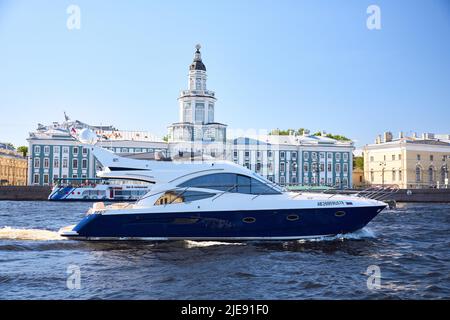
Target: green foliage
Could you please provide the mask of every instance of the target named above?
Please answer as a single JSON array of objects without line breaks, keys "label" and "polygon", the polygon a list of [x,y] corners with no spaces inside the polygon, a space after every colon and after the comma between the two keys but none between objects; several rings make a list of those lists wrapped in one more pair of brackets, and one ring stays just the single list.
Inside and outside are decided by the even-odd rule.
[{"label": "green foliage", "polygon": [[358,157],[354,157],[353,160],[353,168],[356,168],[364,170],[364,157],[360,156]]},{"label": "green foliage", "polygon": [[296,129],[298,130],[294,129],[281,130],[277,128],[277,129],[272,130],[269,134],[270,135],[278,135],[283,136],[287,135],[292,134],[302,135],[306,129],[302,128]]},{"label": "green foliage", "polygon": [[28,152],[28,147],[26,146],[21,146],[16,149],[18,150],[16,151],[21,152],[24,157],[27,156]]},{"label": "green foliage", "polygon": [[164,136],[163,136],[162,140],[166,142],[168,142],[169,137],[170,136],[166,135]]}]

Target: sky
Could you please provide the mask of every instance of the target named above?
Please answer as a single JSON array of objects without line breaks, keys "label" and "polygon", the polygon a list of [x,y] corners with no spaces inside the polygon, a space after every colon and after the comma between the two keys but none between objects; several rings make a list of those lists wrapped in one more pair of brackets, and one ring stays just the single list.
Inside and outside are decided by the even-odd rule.
[{"label": "sky", "polygon": [[[339,1],[319,0],[250,0],[182,1],[158,0],[102,1],[98,0],[44,1],[0,0],[0,141],[24,146],[29,132],[37,128],[37,123],[49,124],[54,121],[62,121],[64,110],[71,118],[92,124],[113,125],[122,130],[146,130],[160,136],[166,135],[168,125],[178,120],[178,96],[180,90],[187,88],[188,67],[193,58],[194,46],[199,42],[202,46],[202,56],[208,72],[208,89],[215,91],[217,98],[215,120],[227,124],[231,130],[264,130],[308,127],[312,132],[323,130],[352,138],[357,146],[373,142],[377,134],[387,131],[419,132],[450,133],[450,1],[446,0],[343,0]],[[369,30],[366,26],[368,5],[378,5],[381,13],[381,30]],[[80,8],[80,29],[67,29],[67,8],[73,4]]]}]

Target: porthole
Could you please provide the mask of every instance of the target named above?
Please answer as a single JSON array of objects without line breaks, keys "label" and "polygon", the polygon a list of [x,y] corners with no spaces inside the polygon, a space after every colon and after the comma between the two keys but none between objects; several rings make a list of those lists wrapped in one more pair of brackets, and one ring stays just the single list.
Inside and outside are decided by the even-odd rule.
[{"label": "porthole", "polygon": [[295,214],[291,214],[289,215],[285,218],[289,221],[295,221],[299,220],[299,216]]},{"label": "porthole", "polygon": [[346,212],[342,211],[337,211],[335,214],[336,217],[342,217],[346,215]]},{"label": "porthole", "polygon": [[253,217],[246,217],[242,219],[243,222],[248,223],[253,223],[257,220]]}]

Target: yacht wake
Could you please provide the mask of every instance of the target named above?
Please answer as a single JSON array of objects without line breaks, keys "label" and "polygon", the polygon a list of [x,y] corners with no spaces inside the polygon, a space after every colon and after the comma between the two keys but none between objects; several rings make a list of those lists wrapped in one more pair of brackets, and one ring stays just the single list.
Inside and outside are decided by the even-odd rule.
[{"label": "yacht wake", "polygon": [[343,234],[338,234],[334,236],[323,236],[315,238],[298,240],[299,243],[311,242],[328,241],[333,241],[352,240],[356,240],[371,239],[376,238],[376,234],[369,228],[366,227],[364,228],[351,233]]},{"label": "yacht wake", "polygon": [[184,242],[187,248],[206,247],[215,246],[219,246],[245,245],[245,243],[239,242],[241,243],[231,242],[211,241],[198,241],[188,240],[184,240]]},{"label": "yacht wake", "polygon": [[42,229],[32,229],[12,228],[7,226],[0,229],[0,240],[19,240],[42,241],[49,241],[62,240],[66,240],[67,238],[60,236],[60,231],[68,227],[63,228],[58,231],[53,231]]}]

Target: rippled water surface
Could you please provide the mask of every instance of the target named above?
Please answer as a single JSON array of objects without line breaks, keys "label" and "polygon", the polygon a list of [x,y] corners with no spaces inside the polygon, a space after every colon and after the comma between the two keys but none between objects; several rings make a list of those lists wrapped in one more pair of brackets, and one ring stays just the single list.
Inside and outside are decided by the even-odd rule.
[{"label": "rippled water surface", "polygon": [[[235,243],[183,241],[163,243],[128,242],[94,243],[79,242],[59,239],[57,232],[61,227],[77,223],[91,204],[83,203],[15,202],[0,201],[0,299],[293,299],[412,299],[429,299],[450,298],[450,204],[405,204],[394,210],[384,211],[363,230],[351,235],[305,242]],[[381,273],[381,289],[368,290],[366,269],[372,265],[379,266]],[[81,289],[68,290],[67,285],[68,266],[79,266]]]}]

